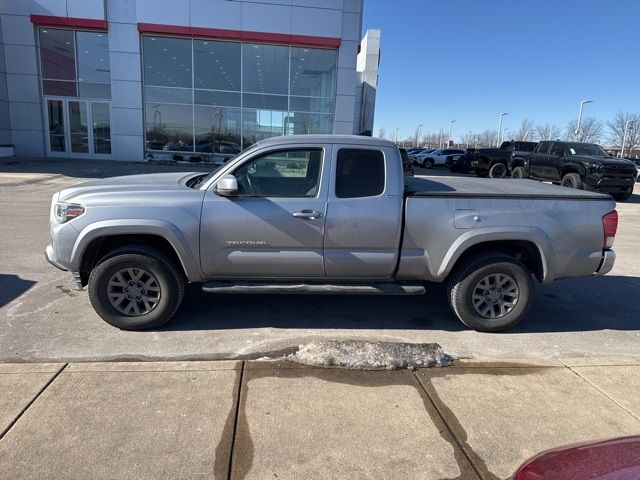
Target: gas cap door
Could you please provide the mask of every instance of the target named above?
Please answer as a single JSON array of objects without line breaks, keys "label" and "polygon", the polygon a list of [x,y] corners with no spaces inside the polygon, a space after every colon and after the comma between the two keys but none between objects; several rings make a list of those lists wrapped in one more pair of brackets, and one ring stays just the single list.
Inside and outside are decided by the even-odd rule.
[{"label": "gas cap door", "polygon": [[454,227],[457,229],[471,229],[476,228],[479,221],[479,217],[476,210],[468,209],[460,209],[455,211],[454,216]]}]

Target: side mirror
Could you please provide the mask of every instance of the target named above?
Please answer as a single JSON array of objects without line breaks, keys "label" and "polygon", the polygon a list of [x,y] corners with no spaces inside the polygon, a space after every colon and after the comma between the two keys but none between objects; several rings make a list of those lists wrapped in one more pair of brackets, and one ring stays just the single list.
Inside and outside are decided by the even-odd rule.
[{"label": "side mirror", "polygon": [[226,174],[219,179],[217,185],[216,189],[216,193],[221,196],[233,196],[237,194],[239,190],[238,184],[237,180],[235,176],[231,174]]}]

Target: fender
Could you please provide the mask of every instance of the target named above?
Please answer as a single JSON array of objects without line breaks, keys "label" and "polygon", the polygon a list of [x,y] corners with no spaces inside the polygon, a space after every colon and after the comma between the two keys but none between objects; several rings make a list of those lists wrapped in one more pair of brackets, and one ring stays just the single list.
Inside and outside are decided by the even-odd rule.
[{"label": "fender", "polygon": [[500,241],[527,241],[533,243],[538,250],[542,263],[543,271],[542,282],[547,283],[555,279],[555,254],[552,241],[544,231],[536,227],[486,227],[488,228],[470,230],[455,240],[447,252],[437,273],[438,278],[445,278],[452,270],[458,260],[469,248],[482,243]]},{"label": "fender", "polygon": [[157,235],[167,240],[176,252],[185,273],[189,281],[197,281],[203,278],[198,261],[181,231],[173,224],[163,220],[151,219],[125,219],[123,220],[106,220],[89,224],[81,231],[74,245],[71,255],[71,271],[78,271],[82,257],[88,245],[95,239],[114,235],[139,234]]},{"label": "fender", "polygon": [[528,158],[521,156],[516,156],[511,159],[510,158],[510,168],[514,168],[518,166],[522,166],[527,172],[528,170]]},{"label": "fender", "polygon": [[[562,165],[561,172],[561,177],[563,172],[568,168],[566,167],[573,167],[581,176],[585,176],[587,173],[585,167],[580,163],[575,162],[571,161],[567,161]],[[567,171],[565,174],[568,173]]]}]

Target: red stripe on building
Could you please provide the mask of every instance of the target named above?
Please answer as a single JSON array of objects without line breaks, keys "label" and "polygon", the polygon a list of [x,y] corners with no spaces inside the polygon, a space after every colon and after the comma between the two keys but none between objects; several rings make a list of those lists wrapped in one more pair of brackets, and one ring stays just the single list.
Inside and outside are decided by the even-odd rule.
[{"label": "red stripe on building", "polygon": [[181,26],[166,25],[143,23],[138,23],[138,30],[142,33],[151,34],[170,35],[235,40],[252,41],[264,43],[285,44],[307,46],[338,48],[341,44],[341,38],[295,35],[221,29]]},{"label": "red stripe on building", "polygon": [[31,15],[30,18],[32,23],[39,26],[60,27],[77,28],[95,30],[108,30],[108,22],[105,20],[90,19],[67,17],[50,16],[40,15]]}]

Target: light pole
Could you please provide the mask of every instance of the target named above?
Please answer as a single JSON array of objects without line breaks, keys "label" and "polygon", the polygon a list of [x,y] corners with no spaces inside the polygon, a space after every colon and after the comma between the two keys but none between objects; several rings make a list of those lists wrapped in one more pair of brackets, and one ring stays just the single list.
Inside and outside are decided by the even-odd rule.
[{"label": "light pole", "polygon": [[580,103],[579,113],[578,116],[576,128],[574,134],[575,134],[575,138],[576,140],[580,140],[579,135],[580,129],[583,110],[585,104],[594,102],[591,100],[582,100]]},{"label": "light pole", "polygon": [[419,140],[421,132],[422,124],[419,124],[418,126],[416,138],[416,145],[415,143],[414,147],[419,147]]},{"label": "light pole", "polygon": [[450,120],[450,121],[449,135],[448,140],[447,146],[448,148],[451,143],[452,139],[452,127],[454,122],[455,124],[456,120]]},{"label": "light pole", "polygon": [[499,147],[501,143],[502,139],[502,128],[503,118],[506,114],[507,116],[509,114],[505,112],[501,113],[500,112],[499,119],[498,139],[498,143],[497,147]]},{"label": "light pole", "polygon": [[398,136],[399,128],[396,128],[395,131],[395,142],[397,145],[398,141]]},{"label": "light pole", "polygon": [[621,149],[620,156],[620,157],[624,157],[624,152],[627,135],[628,129],[630,124],[634,124],[635,126],[635,121],[631,120],[628,120],[625,124]]},{"label": "light pole", "polygon": [[473,134],[471,130],[468,131],[466,146],[467,150],[469,148],[471,137],[472,139]]}]

